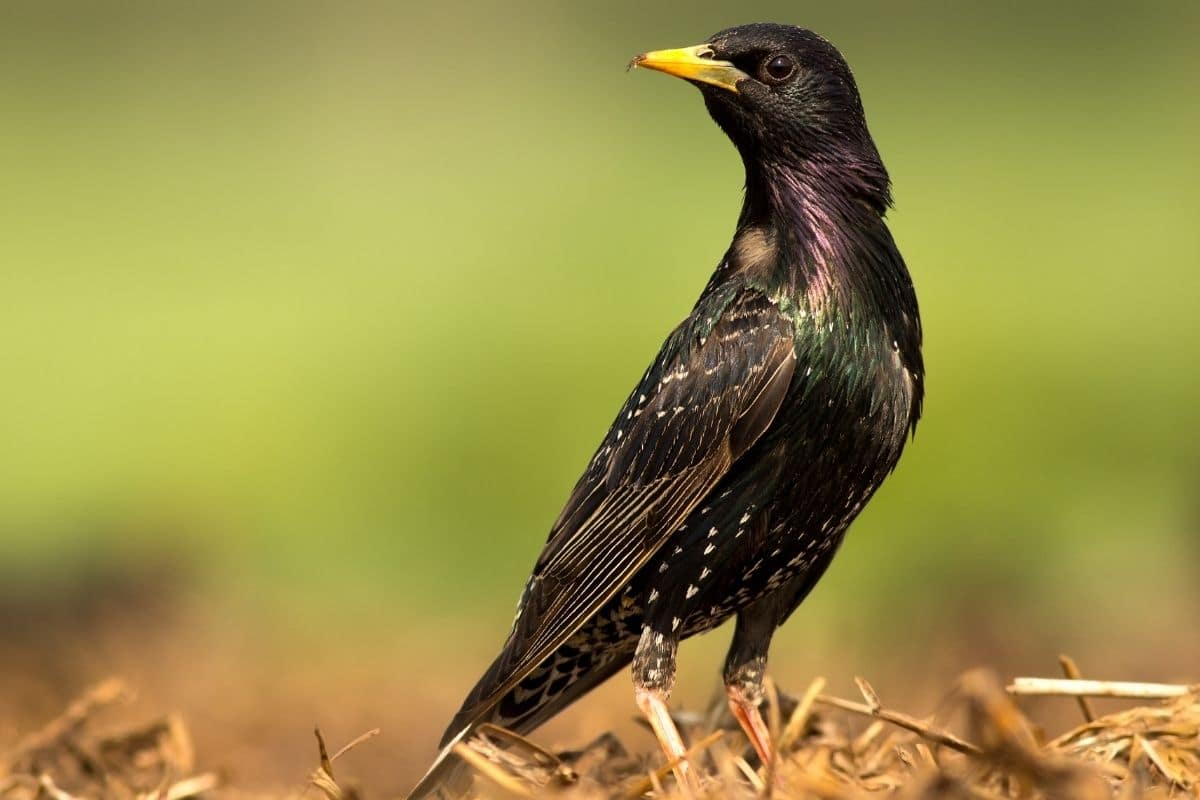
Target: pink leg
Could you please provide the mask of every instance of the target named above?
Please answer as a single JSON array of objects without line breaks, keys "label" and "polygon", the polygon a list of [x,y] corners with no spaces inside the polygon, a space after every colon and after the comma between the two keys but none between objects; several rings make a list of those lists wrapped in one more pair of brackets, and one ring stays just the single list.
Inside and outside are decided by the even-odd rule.
[{"label": "pink leg", "polygon": [[660,694],[652,690],[638,687],[635,693],[637,705],[649,722],[668,760],[676,765],[673,768],[677,781],[681,787],[687,787],[693,796],[699,793],[699,785],[689,763],[684,757],[686,752],[681,736],[670,715],[666,703]]},{"label": "pink leg", "polygon": [[747,736],[757,753],[763,765],[767,765],[770,761],[772,756],[772,750],[769,730],[763,719],[756,703],[752,702],[738,686],[728,685],[726,689],[730,710]]}]

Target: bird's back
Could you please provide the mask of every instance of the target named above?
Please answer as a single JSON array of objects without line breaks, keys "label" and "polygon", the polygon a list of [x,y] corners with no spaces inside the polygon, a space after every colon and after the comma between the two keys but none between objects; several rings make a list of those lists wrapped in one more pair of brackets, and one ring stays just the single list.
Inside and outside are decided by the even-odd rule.
[{"label": "bird's back", "polygon": [[891,201],[889,178],[866,126],[853,75],[835,47],[809,31],[783,25],[761,24],[727,29],[700,46],[642,54],[633,63],[683,77],[700,87],[710,113],[738,148],[746,169],[746,194],[733,243],[688,318],[674,330],[620,411],[558,517],[521,597],[516,620],[500,653],[466,699],[444,735],[442,755],[415,792],[419,796],[438,783],[451,747],[484,721],[527,733],[633,659],[636,696],[669,757],[682,765],[683,745],[666,712],[678,640],[740,615],[724,677],[731,704],[759,753],[766,759],[765,726],[756,708],[769,638],[825,571],[848,526],[896,463],[920,414],[924,381],[919,317],[911,280],[883,219]]}]

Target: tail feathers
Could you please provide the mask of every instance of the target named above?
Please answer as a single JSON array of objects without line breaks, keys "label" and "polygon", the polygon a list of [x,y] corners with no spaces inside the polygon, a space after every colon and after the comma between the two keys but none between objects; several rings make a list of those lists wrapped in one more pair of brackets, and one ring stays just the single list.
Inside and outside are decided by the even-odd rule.
[{"label": "tail feathers", "polygon": [[452,750],[471,733],[472,727],[468,726],[452,737],[440,751],[434,762],[425,774],[407,796],[407,800],[424,800],[428,798],[459,798],[465,796],[472,782],[471,768]]},{"label": "tail feathers", "polygon": [[[490,722],[520,734],[527,734],[555,715],[629,663],[632,657],[632,644],[628,647],[613,648],[584,674],[569,684],[554,691],[549,690],[551,668],[545,670],[545,691],[532,693],[527,687],[518,698],[515,689],[509,691],[512,702],[505,702],[506,695],[490,695],[491,674],[485,674],[454,719],[444,735],[438,756],[425,775],[408,796],[408,800],[421,800],[439,797],[460,798],[470,789],[472,774],[471,767],[453,752],[455,745],[466,740],[481,723]],[[520,711],[503,713],[501,707]]]},{"label": "tail feathers", "polygon": [[465,796],[472,783],[472,769],[463,759],[453,752],[456,745],[467,740],[481,723],[491,721],[518,733],[525,733],[540,724],[580,694],[576,692],[569,697],[559,696],[554,703],[540,705],[525,717],[504,719],[497,714],[494,706],[482,711],[475,709],[460,711],[443,737],[441,749],[432,765],[408,796],[406,800],[422,800],[428,799],[454,800]]}]

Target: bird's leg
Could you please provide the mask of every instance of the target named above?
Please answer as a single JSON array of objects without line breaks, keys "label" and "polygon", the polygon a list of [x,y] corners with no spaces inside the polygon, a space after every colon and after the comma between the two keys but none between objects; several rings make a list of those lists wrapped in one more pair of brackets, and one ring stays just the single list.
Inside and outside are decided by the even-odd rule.
[{"label": "bird's leg", "polygon": [[675,660],[679,641],[677,635],[656,630],[656,626],[645,625],[634,655],[632,665],[636,704],[646,717],[668,760],[675,765],[673,769],[678,783],[697,794],[699,786],[692,769],[684,757],[686,752],[682,738],[671,717],[666,703],[675,680]]},{"label": "bird's leg", "polygon": [[763,699],[763,682],[770,639],[775,629],[776,616],[759,608],[752,607],[739,613],[734,635],[724,668],[724,682],[731,712],[747,736],[764,766],[770,762],[773,751],[768,727],[765,723],[759,709]]}]

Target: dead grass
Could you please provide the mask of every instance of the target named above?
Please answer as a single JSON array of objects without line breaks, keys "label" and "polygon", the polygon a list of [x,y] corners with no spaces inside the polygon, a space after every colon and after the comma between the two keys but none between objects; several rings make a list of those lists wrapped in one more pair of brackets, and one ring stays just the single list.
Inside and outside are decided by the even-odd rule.
[{"label": "dead grass", "polygon": [[[887,796],[916,800],[940,798],[1194,798],[1200,790],[1200,690],[1195,686],[1084,681],[1070,659],[1062,659],[1066,679],[1018,678],[1006,687],[984,670],[964,674],[935,715],[917,718],[888,707],[865,680],[857,679],[861,700],[824,695],[824,679],[816,678],[799,698],[778,695],[769,686],[768,720],[781,755],[772,765],[760,766],[727,713],[680,714],[677,721],[692,744],[687,756],[704,776],[705,797],[846,800]],[[195,796],[296,798],[300,800],[354,800],[360,793],[335,775],[334,763],[380,731],[368,731],[331,756],[318,730],[315,771],[288,791],[257,794],[213,771],[198,768],[187,728],[176,714],[114,732],[101,729],[104,709],[127,701],[132,693],[118,680],[97,685],[0,759],[0,800],[81,800],[88,797],[121,800],[175,800]],[[605,733],[581,749],[557,753],[501,728],[484,727],[461,752],[477,771],[474,792],[483,797],[533,797],[553,793],[570,800],[651,797],[690,799],[672,783],[670,768],[656,753],[632,755],[614,735]],[[1050,739],[1016,704],[1025,695],[1055,695],[1078,704],[1083,723]],[[1093,710],[1087,696],[1129,698],[1130,708],[1099,717]]]},{"label": "dead grass", "polygon": [[23,739],[13,750],[0,758],[0,798],[7,800],[33,800],[39,798],[70,800],[81,797],[144,798],[159,800],[179,800],[208,792],[219,784],[219,777],[213,772],[196,772],[194,751],[188,730],[179,715],[170,714],[149,723],[114,733],[100,734],[93,730],[95,719],[103,709],[132,699],[132,692],[120,680],[112,679],[97,685],[71,704],[62,715]]}]

